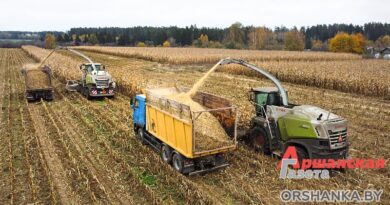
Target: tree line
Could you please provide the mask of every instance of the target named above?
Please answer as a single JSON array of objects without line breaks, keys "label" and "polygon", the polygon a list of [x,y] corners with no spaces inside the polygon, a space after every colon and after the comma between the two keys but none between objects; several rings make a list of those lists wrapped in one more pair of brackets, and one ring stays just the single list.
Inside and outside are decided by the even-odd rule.
[{"label": "tree line", "polygon": [[[166,27],[153,27],[141,26],[125,28],[114,27],[96,28],[72,28],[66,32],[51,32],[57,44],[64,45],[98,45],[121,46],[186,46],[220,48],[272,50],[301,50],[308,49],[321,51],[322,50],[333,50],[329,41],[338,34],[343,34],[354,35],[361,34],[364,40],[364,44],[353,44],[366,46],[370,45],[382,47],[389,46],[386,41],[390,36],[390,24],[386,23],[367,23],[363,25],[343,24],[319,25],[297,28],[298,27],[288,28],[283,26],[272,28],[265,27],[245,26],[237,22],[226,28],[211,28],[203,27],[199,28],[195,25],[184,27],[178,27],[174,26]],[[0,32],[0,38],[6,34],[11,35],[13,39],[22,36],[25,40],[26,36],[21,33]],[[36,33],[34,38],[44,42],[47,32]],[[356,51],[357,49],[347,49]]]},{"label": "tree line", "polygon": [[[84,44],[89,45],[136,46],[186,46],[239,49],[292,50],[301,50],[305,49],[320,50],[334,50],[329,48],[331,39],[339,33],[343,33],[351,35],[356,34],[362,34],[365,42],[364,45],[373,45],[380,39],[390,34],[390,24],[384,23],[367,23],[363,25],[343,24],[319,25],[297,28],[298,27],[288,28],[283,26],[272,29],[267,27],[263,27],[245,26],[237,22],[226,28],[209,28],[205,27],[199,28],[193,25],[182,28],[174,26],[168,27],[140,27],[120,28],[116,27],[98,28],[72,28],[68,32],[56,37],[56,40],[60,43],[72,43],[78,45]],[[390,46],[390,45],[375,45],[378,46]]]}]

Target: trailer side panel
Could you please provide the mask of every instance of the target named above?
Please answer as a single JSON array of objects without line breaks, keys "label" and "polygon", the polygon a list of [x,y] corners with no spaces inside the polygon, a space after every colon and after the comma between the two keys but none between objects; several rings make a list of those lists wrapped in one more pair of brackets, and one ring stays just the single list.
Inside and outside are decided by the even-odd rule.
[{"label": "trailer side panel", "polygon": [[147,104],[146,108],[147,122],[147,131],[153,135],[166,144],[172,147],[183,155],[188,158],[193,158],[193,152],[192,131],[192,127],[191,123],[177,118],[168,113],[153,106]]}]

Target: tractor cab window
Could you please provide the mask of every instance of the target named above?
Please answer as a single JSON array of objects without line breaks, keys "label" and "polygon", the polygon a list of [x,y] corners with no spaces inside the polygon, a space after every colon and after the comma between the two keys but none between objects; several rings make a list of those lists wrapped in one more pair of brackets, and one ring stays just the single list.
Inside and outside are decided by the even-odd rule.
[{"label": "tractor cab window", "polygon": [[257,93],[256,96],[256,104],[261,106],[265,106],[267,103],[268,93]]},{"label": "tractor cab window", "polygon": [[265,110],[266,108],[265,106],[267,105],[268,93],[256,93],[255,96],[256,111],[257,115],[264,115],[264,109],[263,111],[262,106]]},{"label": "tractor cab window", "polygon": [[[90,73],[90,72],[94,71],[94,70],[93,66],[89,64],[90,65],[85,65],[85,70]],[[100,71],[105,69],[104,68],[102,65],[97,65],[95,64],[96,71]]]},{"label": "tractor cab window", "polygon": [[95,65],[96,70],[99,71],[104,70],[103,67],[104,66],[99,65]]},{"label": "tractor cab window", "polygon": [[279,94],[280,93],[270,93],[268,97],[267,104],[270,105],[274,105],[279,106],[283,103],[281,103],[281,98]]},{"label": "tractor cab window", "polygon": [[86,72],[90,73],[94,70],[93,69],[92,65],[86,65],[85,68]]}]

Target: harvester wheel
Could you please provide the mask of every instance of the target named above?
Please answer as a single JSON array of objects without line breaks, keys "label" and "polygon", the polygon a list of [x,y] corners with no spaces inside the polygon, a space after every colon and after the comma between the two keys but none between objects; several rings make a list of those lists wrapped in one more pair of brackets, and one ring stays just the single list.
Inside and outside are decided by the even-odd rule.
[{"label": "harvester wheel", "polygon": [[175,152],[173,155],[172,160],[173,168],[177,171],[181,173],[183,173],[184,165],[184,159],[179,153]]},{"label": "harvester wheel", "polygon": [[171,163],[172,159],[171,149],[170,149],[168,145],[164,144],[163,145],[161,149],[161,157],[163,160],[165,162],[169,164]]},{"label": "harvester wheel", "polygon": [[259,128],[254,128],[251,133],[251,140],[250,142],[256,151],[261,151],[265,154],[271,154],[269,139],[266,133],[263,129]]},{"label": "harvester wheel", "polygon": [[91,92],[90,88],[86,88],[86,96],[89,101],[91,99],[90,90]]},{"label": "harvester wheel", "polygon": [[309,159],[309,156],[307,152],[304,148],[296,146],[295,146],[298,158],[299,163],[301,164],[303,159]]},{"label": "harvester wheel", "polygon": [[86,87],[82,87],[82,93],[86,98],[87,96],[87,88]]}]

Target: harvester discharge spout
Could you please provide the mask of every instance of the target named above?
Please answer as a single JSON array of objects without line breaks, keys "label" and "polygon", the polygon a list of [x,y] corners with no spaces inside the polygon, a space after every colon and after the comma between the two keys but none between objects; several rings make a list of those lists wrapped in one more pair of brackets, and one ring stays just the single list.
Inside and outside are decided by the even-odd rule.
[{"label": "harvester discharge spout", "polygon": [[219,65],[236,64],[241,65],[245,67],[249,68],[263,75],[269,79],[275,84],[279,91],[280,95],[282,98],[282,102],[284,106],[288,106],[288,98],[287,94],[280,81],[274,76],[264,69],[248,63],[246,61],[239,59],[227,58],[219,61]]}]

